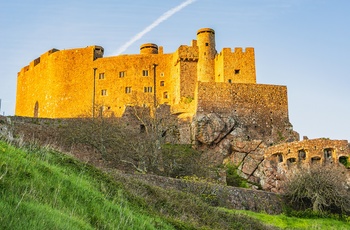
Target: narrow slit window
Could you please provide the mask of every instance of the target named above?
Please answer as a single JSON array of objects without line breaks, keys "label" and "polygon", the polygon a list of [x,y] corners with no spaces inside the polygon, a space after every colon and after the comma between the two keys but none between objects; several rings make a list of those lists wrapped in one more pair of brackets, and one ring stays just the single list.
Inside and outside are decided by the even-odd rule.
[{"label": "narrow slit window", "polygon": [[126,76],[126,72],[124,71],[120,71],[119,73],[119,77],[122,78]]},{"label": "narrow slit window", "polygon": [[131,93],[131,87],[125,87],[125,93],[127,94]]}]

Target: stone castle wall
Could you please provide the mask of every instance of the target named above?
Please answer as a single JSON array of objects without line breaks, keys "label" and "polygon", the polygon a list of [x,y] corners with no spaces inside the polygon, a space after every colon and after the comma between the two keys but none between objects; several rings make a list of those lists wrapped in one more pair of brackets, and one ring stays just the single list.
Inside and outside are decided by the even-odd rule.
[{"label": "stone castle wall", "polygon": [[292,130],[292,126],[289,121],[288,111],[287,88],[284,86],[253,84],[205,83],[200,82],[198,85],[197,114],[205,114],[212,113],[225,114],[232,117],[236,122],[234,131],[236,136],[240,137],[244,140],[263,140],[266,144],[282,142],[288,139],[295,140],[299,138]]},{"label": "stone castle wall", "polygon": [[234,49],[234,52],[232,52],[231,48],[224,48],[216,57],[216,68],[215,72],[216,82],[242,83],[251,83],[255,84],[256,80],[255,59],[254,48],[249,47],[244,50],[238,47]]},{"label": "stone castle wall", "polygon": [[190,46],[182,45],[173,53],[163,54],[163,47],[150,43],[143,44],[140,48],[140,54],[122,55],[111,57],[103,57],[103,48],[98,46],[91,46],[83,48],[64,50],[52,50],[42,55],[20,71],[18,75],[16,107],[16,115],[21,116],[51,118],[64,118],[84,116],[97,116],[101,115],[121,117],[127,106],[136,105],[150,107],[166,104],[170,105],[174,114],[196,114],[195,101],[198,81],[213,82],[218,81],[236,83],[255,83],[255,64],[253,48],[247,48],[244,53],[240,47],[233,52],[229,49],[225,49],[218,55],[215,46],[215,31],[209,28],[199,29],[197,36],[197,40],[193,40]]},{"label": "stone castle wall", "polygon": [[45,53],[25,67],[19,72],[17,82],[16,115],[20,116],[39,117],[76,117],[82,113],[81,108],[91,108],[92,93],[93,85],[91,82],[93,81],[92,74],[94,69],[90,68],[95,58],[95,51],[101,47],[91,46],[86,48],[66,50],[59,51],[54,49]]}]

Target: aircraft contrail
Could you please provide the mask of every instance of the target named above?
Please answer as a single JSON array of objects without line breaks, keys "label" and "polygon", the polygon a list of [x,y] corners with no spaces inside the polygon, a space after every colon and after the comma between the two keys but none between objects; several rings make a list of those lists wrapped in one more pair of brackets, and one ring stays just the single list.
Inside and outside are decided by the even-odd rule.
[{"label": "aircraft contrail", "polygon": [[136,41],[140,39],[147,33],[157,26],[162,22],[166,20],[174,14],[181,10],[187,6],[193,3],[198,0],[186,0],[186,1],[175,7],[169,10],[162,15],[151,24],[135,36],[122,46],[119,49],[113,56],[116,55],[118,55],[122,53],[130,46]]}]

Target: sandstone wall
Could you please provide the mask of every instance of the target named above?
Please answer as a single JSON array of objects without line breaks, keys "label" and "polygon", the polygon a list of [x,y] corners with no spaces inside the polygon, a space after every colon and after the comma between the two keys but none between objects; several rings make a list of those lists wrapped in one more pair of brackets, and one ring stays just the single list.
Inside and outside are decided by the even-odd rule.
[{"label": "sandstone wall", "polygon": [[267,144],[283,142],[289,139],[294,140],[299,138],[297,134],[293,132],[292,127],[289,121],[288,112],[287,89],[285,86],[281,86],[254,84],[248,84],[210,83],[206,83],[198,82],[198,94],[197,115],[204,114],[215,113],[231,117],[237,122],[232,134],[236,137],[240,137],[244,140],[262,140]]},{"label": "sandstone wall", "polygon": [[41,117],[55,118],[56,117],[76,117],[91,106],[93,82],[93,64],[96,54],[95,50],[100,47],[91,46],[86,48],[65,50],[59,51],[54,49],[47,52],[42,55],[37,59],[31,62],[29,66],[22,69],[18,74],[17,82],[16,115],[20,116]]},{"label": "sandstone wall", "polygon": [[255,59],[254,48],[249,47],[245,49],[245,51],[241,48],[235,48],[233,53],[230,48],[225,48],[216,56],[215,63],[216,68],[215,71],[216,82],[243,83],[250,83],[255,84],[256,80]]}]

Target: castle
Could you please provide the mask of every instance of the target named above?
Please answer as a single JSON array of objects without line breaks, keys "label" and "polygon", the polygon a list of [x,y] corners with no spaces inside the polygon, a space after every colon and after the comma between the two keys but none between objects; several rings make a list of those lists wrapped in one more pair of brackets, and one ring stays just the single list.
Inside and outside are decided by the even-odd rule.
[{"label": "castle", "polygon": [[280,102],[286,110],[286,102],[285,87],[278,87],[270,88],[266,86],[256,85],[256,79],[254,53],[254,48],[235,48],[233,53],[230,48],[225,48],[218,54],[215,48],[215,31],[205,27],[197,32],[197,40],[193,40],[190,46],[182,45],[173,53],[163,54],[163,47],[150,43],[141,45],[140,54],[103,57],[104,49],[100,46],[91,46],[83,48],[64,50],[53,49],[43,54],[21,70],[18,74],[16,109],[15,115],[21,116],[55,118],[69,118],[83,115],[96,116],[102,112],[109,116],[113,115],[119,117],[123,114],[127,105],[135,105],[152,106],[155,104],[170,104],[174,113],[195,113],[194,99],[200,95],[196,94],[209,86],[212,90],[214,86],[221,87],[219,83],[242,83],[242,90],[252,88],[264,92],[273,94],[276,89],[282,96]]},{"label": "castle", "polygon": [[[173,53],[163,53],[163,47],[152,43],[141,45],[139,54],[104,57],[104,49],[100,46],[62,50],[53,49],[41,55],[18,73],[15,116],[51,118],[98,117],[96,116],[122,117],[130,106],[139,106],[153,109],[163,105],[168,105],[172,114],[185,121],[187,125],[181,127],[182,143],[188,143],[194,140],[202,144],[219,146],[220,151],[227,155],[232,154],[233,143],[247,143],[256,140],[261,140],[265,147],[265,158],[285,165],[289,165],[299,159],[310,161],[321,158],[316,154],[318,158],[306,156],[311,149],[322,154],[330,154],[337,163],[340,157],[348,157],[350,150],[347,142],[327,141],[309,141],[299,142],[299,135],[293,129],[288,116],[287,86],[257,84],[256,77],[254,48],[224,48],[218,53],[215,44],[215,30],[208,28],[198,29],[196,40],[192,40],[191,45],[182,45]],[[303,143],[293,145],[293,158],[283,151],[289,149],[287,143]],[[258,173],[255,169],[247,174],[248,179]],[[232,160],[242,165],[242,172],[245,166],[237,158]],[[261,178],[261,175],[254,176]]]}]

